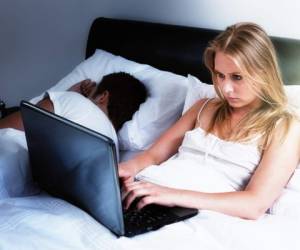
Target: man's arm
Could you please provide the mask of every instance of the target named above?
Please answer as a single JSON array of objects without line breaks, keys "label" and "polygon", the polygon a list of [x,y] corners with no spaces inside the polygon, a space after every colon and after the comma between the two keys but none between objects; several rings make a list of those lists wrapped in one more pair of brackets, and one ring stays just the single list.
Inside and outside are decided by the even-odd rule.
[{"label": "man's arm", "polygon": [[88,98],[92,96],[93,96],[94,92],[95,94],[96,88],[96,82],[93,81],[89,79],[85,79],[75,84],[68,89],[68,91],[73,91],[79,93]]},{"label": "man's arm", "polygon": [[[12,128],[24,131],[24,129],[21,115],[20,111],[11,114],[0,120],[0,129],[5,128]],[[96,89],[96,83],[93,81],[89,79],[85,79],[85,80],[79,82],[67,90],[77,92],[81,94],[86,97],[88,97],[92,96]],[[37,103],[37,106],[41,107],[51,112],[54,112],[54,109],[52,101],[47,97]]]},{"label": "man's arm", "polygon": [[17,111],[7,116],[0,120],[0,129],[5,128],[13,128],[24,131],[22,120],[20,111]]},{"label": "man's arm", "polygon": [[[20,111],[13,113],[0,120],[0,129],[5,128],[12,128],[24,131],[23,123]],[[38,106],[48,111],[53,112],[54,112],[54,109],[52,101],[49,98],[49,97],[44,98],[44,99],[37,103],[37,107]]]}]

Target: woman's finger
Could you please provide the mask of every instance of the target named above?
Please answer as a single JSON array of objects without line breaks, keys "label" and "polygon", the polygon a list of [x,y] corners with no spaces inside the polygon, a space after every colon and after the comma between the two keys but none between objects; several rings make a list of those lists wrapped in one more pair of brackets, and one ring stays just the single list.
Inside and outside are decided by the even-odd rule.
[{"label": "woman's finger", "polygon": [[128,209],[128,208],[136,198],[143,196],[149,195],[151,193],[151,189],[148,184],[149,183],[139,183],[135,182],[127,185],[125,189],[127,193],[127,196],[125,202],[125,208]]},{"label": "woman's finger", "polygon": [[140,210],[146,206],[150,204],[155,203],[154,196],[150,195],[142,197],[138,203],[137,204],[137,209]]}]

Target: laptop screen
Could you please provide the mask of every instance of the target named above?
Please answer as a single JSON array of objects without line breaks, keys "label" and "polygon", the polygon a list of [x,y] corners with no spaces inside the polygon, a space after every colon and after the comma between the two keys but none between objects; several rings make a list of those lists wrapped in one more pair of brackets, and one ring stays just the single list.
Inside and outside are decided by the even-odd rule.
[{"label": "laptop screen", "polygon": [[28,148],[33,177],[40,187],[50,194],[61,198],[83,209],[108,228],[119,235],[124,235],[124,227],[117,167],[116,149],[113,140],[105,136],[33,105],[28,102],[21,101],[21,111]]}]

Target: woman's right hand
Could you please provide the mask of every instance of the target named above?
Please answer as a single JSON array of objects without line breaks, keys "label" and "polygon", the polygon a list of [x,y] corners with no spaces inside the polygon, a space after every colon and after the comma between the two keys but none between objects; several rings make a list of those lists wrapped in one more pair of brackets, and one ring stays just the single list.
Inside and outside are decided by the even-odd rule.
[{"label": "woman's right hand", "polygon": [[138,172],[138,171],[134,165],[129,162],[123,162],[118,165],[119,175],[120,179],[121,178],[123,182],[129,182],[134,181],[134,177]]},{"label": "woman's right hand", "polygon": [[124,187],[125,187],[131,183],[135,182],[134,181],[134,178],[135,176],[139,171],[136,166],[132,160],[130,161],[119,163],[118,168],[119,178],[120,178],[122,183],[122,187],[121,191],[122,199],[123,200],[127,197],[128,193],[128,192],[125,191]]}]

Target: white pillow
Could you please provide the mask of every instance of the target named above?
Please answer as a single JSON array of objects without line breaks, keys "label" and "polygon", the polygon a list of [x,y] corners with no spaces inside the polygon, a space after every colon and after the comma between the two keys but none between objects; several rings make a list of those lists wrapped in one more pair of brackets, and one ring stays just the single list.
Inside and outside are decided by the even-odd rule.
[{"label": "white pillow", "polygon": [[[69,74],[48,90],[56,91],[66,90],[74,84],[84,79],[89,78],[97,82],[101,80],[103,76],[110,73],[123,71],[131,74],[138,79],[143,82],[149,91],[150,97],[141,105],[139,110],[134,115],[132,120],[125,123],[118,133],[120,150],[143,150],[149,147],[159,135],[169,127],[179,118],[182,111],[187,89],[187,83],[186,78],[170,72],[162,71],[148,65],[140,64],[112,54],[103,50],[96,50],[94,55],[81,63]],[[42,98],[43,94],[30,101],[35,103]]]},{"label": "white pillow", "polygon": [[284,189],[281,195],[280,196],[269,210],[270,215],[271,214],[285,216],[300,220],[300,192],[288,189]]},{"label": "white pillow", "polygon": [[[285,85],[285,90],[288,98],[288,102],[291,108],[299,115],[300,115],[300,97],[299,99],[300,93],[300,86],[298,85]],[[287,185],[286,188],[294,191],[298,193],[300,197],[300,162],[297,167]],[[300,198],[299,200],[299,205],[300,203]],[[300,212],[299,215],[300,217]]]},{"label": "white pillow", "polygon": [[185,99],[184,106],[182,114],[183,114],[198,100],[206,98],[212,98],[216,97],[216,93],[213,85],[210,85],[202,82],[197,78],[189,74],[187,78],[188,82],[188,87],[187,94]]}]

